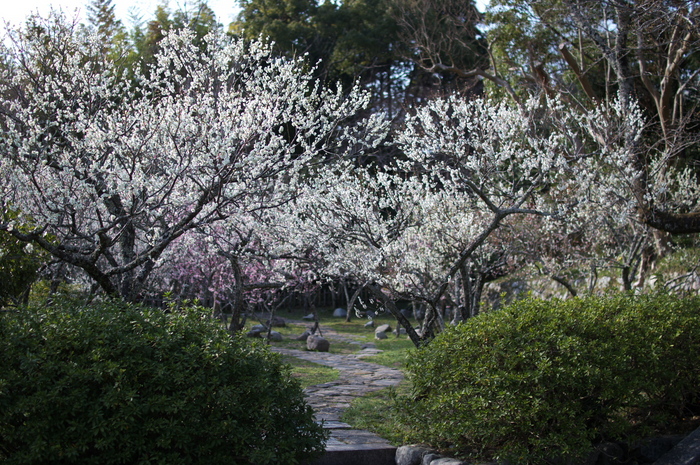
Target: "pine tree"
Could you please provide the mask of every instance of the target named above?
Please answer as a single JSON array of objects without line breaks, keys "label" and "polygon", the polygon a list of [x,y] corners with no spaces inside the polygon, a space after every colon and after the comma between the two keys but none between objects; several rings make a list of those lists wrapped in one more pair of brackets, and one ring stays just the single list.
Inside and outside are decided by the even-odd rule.
[{"label": "pine tree", "polygon": [[123,32],[121,21],[117,19],[114,10],[114,6],[111,0],[92,0],[87,6],[88,14],[88,23],[95,28],[100,36],[105,38],[106,42],[112,42],[116,36]]}]

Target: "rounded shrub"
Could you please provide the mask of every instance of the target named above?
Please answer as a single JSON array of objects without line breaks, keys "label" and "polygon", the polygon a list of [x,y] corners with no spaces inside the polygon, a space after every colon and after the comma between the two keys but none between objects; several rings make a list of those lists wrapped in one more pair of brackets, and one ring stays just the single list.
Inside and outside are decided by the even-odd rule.
[{"label": "rounded shrub", "polygon": [[523,300],[505,309],[481,315],[444,332],[428,345],[415,351],[409,358],[408,370],[413,384],[412,398],[402,399],[407,423],[414,429],[417,438],[464,455],[502,458],[514,463],[544,463],[552,459],[577,459],[601,441],[630,440],[658,432],[668,432],[668,425],[680,425],[684,419],[698,414],[700,386],[700,298],[679,298],[662,295],[622,295],[555,301]]},{"label": "rounded shrub", "polygon": [[304,401],[302,390],[276,355],[263,346],[230,335],[196,307],[168,314],[115,301],[84,306],[61,303],[42,308],[0,313],[0,461],[5,465],[36,464],[293,464],[322,453],[325,436],[321,427],[314,422],[312,411]]}]

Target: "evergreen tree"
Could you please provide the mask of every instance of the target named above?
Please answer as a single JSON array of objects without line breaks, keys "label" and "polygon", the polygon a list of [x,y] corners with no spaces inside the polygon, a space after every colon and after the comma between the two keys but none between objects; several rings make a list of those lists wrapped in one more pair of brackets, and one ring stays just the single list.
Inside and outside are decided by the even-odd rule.
[{"label": "evergreen tree", "polygon": [[105,39],[106,42],[110,42],[118,35],[123,33],[123,27],[121,21],[117,19],[114,10],[114,6],[111,0],[93,0],[87,5],[88,17],[88,24],[95,28],[98,34]]}]

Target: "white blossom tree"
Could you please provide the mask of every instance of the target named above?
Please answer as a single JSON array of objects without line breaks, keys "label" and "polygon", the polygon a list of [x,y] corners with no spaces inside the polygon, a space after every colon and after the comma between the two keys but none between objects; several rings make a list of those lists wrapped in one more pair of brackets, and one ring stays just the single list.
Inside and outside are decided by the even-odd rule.
[{"label": "white blossom tree", "polygon": [[[633,219],[637,201],[629,187],[647,173],[630,162],[631,140],[642,136],[644,121],[639,111],[626,111],[622,103],[599,108],[583,113],[556,100],[532,99],[521,106],[482,100],[467,101],[457,95],[431,101],[407,117],[404,130],[395,137],[405,156],[389,167],[359,166],[347,159],[320,173],[294,203],[285,225],[295,225],[294,239],[314,246],[324,260],[327,275],[352,276],[372,289],[397,318],[417,345],[431,336],[431,325],[435,320],[440,302],[458,278],[463,280],[463,293],[473,298],[494,266],[508,266],[506,256],[525,242],[541,239],[511,226],[511,218],[538,216],[543,218],[543,227],[563,232],[600,224],[613,218],[617,226]],[[678,202],[692,202],[699,190],[686,171],[668,172],[651,180],[668,197],[674,191]],[[391,305],[395,296],[427,303],[428,314],[421,334],[417,334]]]},{"label": "white blossom tree", "polygon": [[25,28],[10,32],[3,54],[7,59],[0,75],[0,174],[0,208],[14,208],[31,216],[36,227],[31,230],[14,228],[12,222],[3,222],[0,227],[21,241],[32,241],[58,259],[83,271],[106,293],[136,300],[164,252],[176,239],[195,229],[247,212],[282,204],[294,195],[300,171],[320,154],[331,151],[338,125],[364,105],[367,99],[355,91],[346,96],[325,90],[315,84],[304,61],[275,58],[269,46],[232,39],[217,31],[206,36],[204,49],[193,45],[193,33],[186,30],[171,33],[160,43],[160,51],[147,76],[137,76],[136,82],[123,80],[119,62],[103,57],[99,37],[89,34],[55,14],[47,19],[32,17]]}]

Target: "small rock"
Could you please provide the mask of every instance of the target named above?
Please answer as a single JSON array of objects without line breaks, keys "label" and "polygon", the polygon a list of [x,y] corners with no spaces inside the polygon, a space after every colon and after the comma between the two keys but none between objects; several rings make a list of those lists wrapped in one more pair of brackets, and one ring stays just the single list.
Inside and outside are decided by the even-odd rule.
[{"label": "small rock", "polygon": [[261,336],[262,331],[258,330],[251,330],[247,332],[246,336],[252,338],[260,338]]},{"label": "small rock", "polygon": [[388,337],[385,332],[375,332],[375,339],[381,340],[385,339],[389,338]]},{"label": "small rock", "polygon": [[299,336],[295,338],[294,339],[294,340],[299,341],[306,341],[308,337],[312,334],[311,331],[307,330],[306,330]]},{"label": "small rock", "polygon": [[336,308],[333,313],[333,317],[346,317],[347,315],[347,313],[345,309],[341,308]]},{"label": "small rock", "polygon": [[267,331],[268,328],[265,325],[259,324],[251,327],[251,331],[255,331],[260,332]]},{"label": "small rock", "polygon": [[405,445],[397,448],[395,456],[395,461],[396,465],[421,465],[423,457],[429,453],[433,453],[435,452],[425,447],[414,445]]},{"label": "small rock", "polygon": [[314,320],[314,314],[312,313],[302,317],[303,320]]},{"label": "small rock", "polygon": [[384,332],[390,332],[392,329],[390,325],[388,324],[384,324],[379,326],[375,329],[375,333]]},{"label": "small rock", "polygon": [[306,339],[307,345],[307,349],[311,351],[328,352],[330,345],[329,341],[324,338],[320,336],[315,335],[311,335]]},{"label": "small rock", "polygon": [[442,458],[439,454],[431,453],[427,453],[423,456],[422,460],[421,465],[432,465],[432,462],[438,459]]},{"label": "small rock", "polygon": [[365,329],[366,328],[373,328],[374,326],[374,322],[375,321],[371,320],[364,324]]}]

